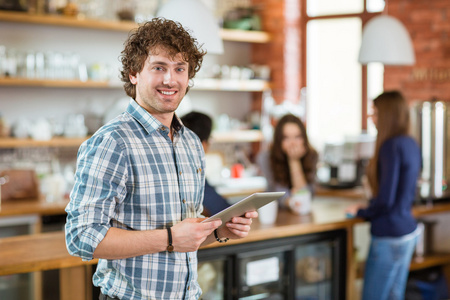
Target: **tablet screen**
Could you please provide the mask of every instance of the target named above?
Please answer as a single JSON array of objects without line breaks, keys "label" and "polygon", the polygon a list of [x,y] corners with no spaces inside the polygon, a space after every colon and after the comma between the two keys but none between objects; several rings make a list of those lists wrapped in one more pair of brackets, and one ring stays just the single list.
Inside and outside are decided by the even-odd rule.
[{"label": "tablet screen", "polygon": [[223,225],[234,217],[244,215],[246,212],[255,210],[273,201],[277,200],[283,196],[286,192],[263,192],[259,193],[255,193],[243,199],[229,207],[210,217],[201,222],[208,222],[214,220],[221,219]]}]

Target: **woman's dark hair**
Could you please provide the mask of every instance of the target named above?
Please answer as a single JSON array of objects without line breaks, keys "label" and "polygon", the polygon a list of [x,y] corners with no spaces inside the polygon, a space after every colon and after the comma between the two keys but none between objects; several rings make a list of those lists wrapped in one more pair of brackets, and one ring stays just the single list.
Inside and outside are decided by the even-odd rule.
[{"label": "woman's dark hair", "polygon": [[274,138],[270,150],[270,164],[272,169],[275,182],[292,188],[292,182],[290,176],[288,161],[286,153],[282,150],[283,128],[288,123],[294,123],[299,127],[303,135],[306,150],[306,154],[300,159],[307,183],[311,184],[315,182],[315,180],[318,158],[318,153],[310,144],[306,133],[306,129],[302,121],[297,117],[291,114],[289,114],[282,117],[277,124],[274,131]]},{"label": "woman's dark hair", "polygon": [[[180,53],[189,66],[189,79],[193,78],[200,68],[206,51],[203,51],[195,38],[191,36],[189,32],[183,28],[180,23],[162,18],[155,18],[133,30],[125,43],[125,47],[121,54],[120,59],[122,63],[121,80],[125,83],[124,88],[128,96],[134,99],[136,98],[136,86],[131,83],[129,76],[134,75],[142,71],[145,61],[150,53],[155,54],[162,50],[167,52],[172,58]],[[190,89],[188,87],[186,92]]]},{"label": "woman's dark hair", "polygon": [[185,126],[192,130],[200,139],[201,142],[208,141],[212,130],[212,120],[209,116],[199,112],[193,111],[181,117],[181,120]]}]

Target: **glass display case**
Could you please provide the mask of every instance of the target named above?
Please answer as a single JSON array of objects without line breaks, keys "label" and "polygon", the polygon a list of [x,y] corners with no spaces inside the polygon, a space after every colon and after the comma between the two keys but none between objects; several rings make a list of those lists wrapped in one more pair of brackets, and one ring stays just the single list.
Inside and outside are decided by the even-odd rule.
[{"label": "glass display case", "polygon": [[[31,299],[31,300],[35,299],[34,294],[35,293],[34,289],[35,273],[26,273],[22,274],[16,274],[4,276],[0,276],[0,299]],[[38,225],[39,220],[36,215],[24,215],[26,216],[12,217],[6,217],[0,218],[0,238],[14,236],[31,234],[35,232]]]},{"label": "glass display case", "polygon": [[225,289],[226,259],[212,259],[214,260],[199,261],[198,266],[198,282],[203,292],[202,297],[203,300],[221,300],[225,299]]},{"label": "glass display case", "polygon": [[263,299],[280,300],[287,299],[286,279],[288,278],[286,265],[288,253],[282,249],[274,248],[266,250],[261,250],[239,254],[237,261],[237,268],[238,272],[237,277],[239,278],[238,287],[238,293],[237,298],[242,300],[257,299]]},{"label": "glass display case", "polygon": [[347,262],[346,251],[346,234],[344,230],[334,231],[267,240],[258,242],[239,244],[216,248],[205,249],[198,251],[199,263],[199,282],[203,291],[202,300],[214,299],[235,300],[256,300],[260,299],[279,300],[327,300],[346,299],[346,266]]},{"label": "glass display case", "polygon": [[333,283],[332,279],[333,244],[328,241],[299,246],[295,250],[295,300],[308,300],[333,299]]}]

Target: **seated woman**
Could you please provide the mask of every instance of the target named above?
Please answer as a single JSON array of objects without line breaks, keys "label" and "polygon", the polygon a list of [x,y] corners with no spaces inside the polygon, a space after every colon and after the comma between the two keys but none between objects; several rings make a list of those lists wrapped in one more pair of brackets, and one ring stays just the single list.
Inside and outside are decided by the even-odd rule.
[{"label": "seated woman", "polygon": [[296,214],[307,213],[302,208],[300,202],[298,201],[299,197],[305,197],[310,199],[314,193],[314,187],[318,158],[318,153],[310,144],[306,132],[306,128],[300,119],[292,114],[289,114],[284,116],[278,121],[274,131],[273,141],[268,151],[260,152],[257,158],[257,163],[263,176],[266,177],[268,184],[267,191],[287,191],[286,195],[279,200],[280,207],[286,207]]}]

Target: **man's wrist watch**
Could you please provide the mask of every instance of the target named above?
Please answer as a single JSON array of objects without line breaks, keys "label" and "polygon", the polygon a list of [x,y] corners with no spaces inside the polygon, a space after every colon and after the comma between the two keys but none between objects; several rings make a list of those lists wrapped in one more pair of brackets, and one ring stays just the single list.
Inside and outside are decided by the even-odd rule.
[{"label": "man's wrist watch", "polygon": [[171,228],[169,227],[165,228],[167,229],[168,235],[168,242],[167,251],[171,253],[174,251],[174,246],[172,244],[172,237]]}]

